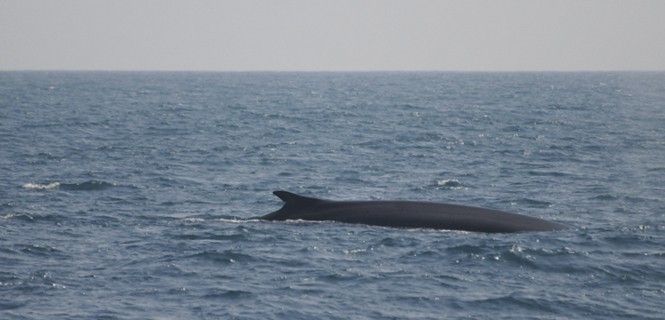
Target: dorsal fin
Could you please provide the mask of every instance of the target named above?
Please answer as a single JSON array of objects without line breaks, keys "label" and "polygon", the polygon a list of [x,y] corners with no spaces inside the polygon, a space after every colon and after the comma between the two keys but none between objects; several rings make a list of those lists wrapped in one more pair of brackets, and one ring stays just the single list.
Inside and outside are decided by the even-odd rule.
[{"label": "dorsal fin", "polygon": [[323,200],[315,198],[308,197],[302,196],[289,192],[279,190],[281,191],[274,191],[273,194],[278,197],[288,205],[310,205],[317,202],[323,201]]}]

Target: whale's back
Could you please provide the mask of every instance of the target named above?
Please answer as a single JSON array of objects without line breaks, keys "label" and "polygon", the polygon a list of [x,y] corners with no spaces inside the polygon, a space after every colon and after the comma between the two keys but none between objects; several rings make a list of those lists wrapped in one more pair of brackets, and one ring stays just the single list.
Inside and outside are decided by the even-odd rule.
[{"label": "whale's back", "polygon": [[277,191],[273,192],[285,202],[284,206],[278,210],[261,218],[269,220],[292,220],[333,221],[391,227],[412,228],[424,228],[486,232],[552,231],[564,228],[563,225],[538,218],[491,209],[453,204],[415,201],[333,201],[301,196],[285,191]]}]

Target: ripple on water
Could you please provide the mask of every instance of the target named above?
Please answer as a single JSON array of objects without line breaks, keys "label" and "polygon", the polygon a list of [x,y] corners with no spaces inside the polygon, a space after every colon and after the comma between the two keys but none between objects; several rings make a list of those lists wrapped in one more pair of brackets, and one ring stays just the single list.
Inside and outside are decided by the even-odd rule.
[{"label": "ripple on water", "polygon": [[526,310],[536,311],[540,314],[546,313],[555,314],[556,310],[551,307],[553,301],[540,297],[532,296],[528,296],[512,293],[510,294],[494,297],[484,298],[469,300],[463,302],[468,309],[472,309],[493,310],[493,309],[500,310],[507,306],[518,307],[518,310],[522,310],[523,313]]},{"label": "ripple on water", "polygon": [[179,234],[171,235],[171,238],[178,240],[204,240],[227,241],[244,241],[248,237],[246,233],[237,233],[225,234],[210,232],[205,232],[198,234]]},{"label": "ripple on water", "polygon": [[7,311],[21,308],[26,306],[30,303],[27,300],[19,299],[13,301],[7,300],[4,301],[0,300],[0,311]]},{"label": "ripple on water", "polygon": [[13,246],[21,252],[29,255],[45,257],[66,257],[65,253],[58,249],[45,244],[18,244]]},{"label": "ripple on water", "polygon": [[184,257],[185,260],[194,259],[194,260],[211,262],[217,264],[226,264],[243,263],[247,263],[256,261],[256,258],[250,255],[244,254],[238,251],[234,250],[225,250],[221,251],[213,250],[207,250],[195,254]]},{"label": "ripple on water", "polygon": [[518,198],[518,203],[523,204],[528,207],[543,208],[548,208],[552,206],[552,203],[547,201],[540,200],[528,198],[520,198],[519,200]]},{"label": "ripple on water", "polygon": [[254,295],[252,292],[243,290],[225,289],[215,288],[207,291],[202,297],[203,299],[220,300],[218,299],[227,300],[233,300],[250,299],[254,297]]}]

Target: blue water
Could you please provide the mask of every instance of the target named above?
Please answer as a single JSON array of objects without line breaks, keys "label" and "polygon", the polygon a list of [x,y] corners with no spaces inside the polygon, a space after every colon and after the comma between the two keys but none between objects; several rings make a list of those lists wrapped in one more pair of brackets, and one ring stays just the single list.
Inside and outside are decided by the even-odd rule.
[{"label": "blue water", "polygon": [[[1,72],[0,77],[0,319],[407,319],[478,318],[496,319],[626,318],[662,319],[665,284],[665,73],[179,73]],[[327,222],[267,222],[251,218],[277,210],[282,203],[270,193],[279,189],[330,199],[404,199],[459,203],[514,212],[568,224],[572,228],[556,232],[497,234],[388,228]]]}]

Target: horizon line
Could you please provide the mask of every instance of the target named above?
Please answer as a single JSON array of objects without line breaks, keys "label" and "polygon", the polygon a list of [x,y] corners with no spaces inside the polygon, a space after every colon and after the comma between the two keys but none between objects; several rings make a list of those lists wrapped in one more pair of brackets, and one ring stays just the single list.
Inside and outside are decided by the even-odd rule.
[{"label": "horizon line", "polygon": [[510,70],[512,69],[498,70],[462,69],[360,69],[344,69],[338,70],[324,69],[316,70],[294,69],[291,70],[287,69],[282,70],[270,69],[165,69],[0,69],[0,72],[99,72],[110,73],[114,72],[125,73],[137,72],[189,73],[590,73],[635,72],[654,73],[665,72],[665,69],[590,69],[568,70],[542,69]]}]

